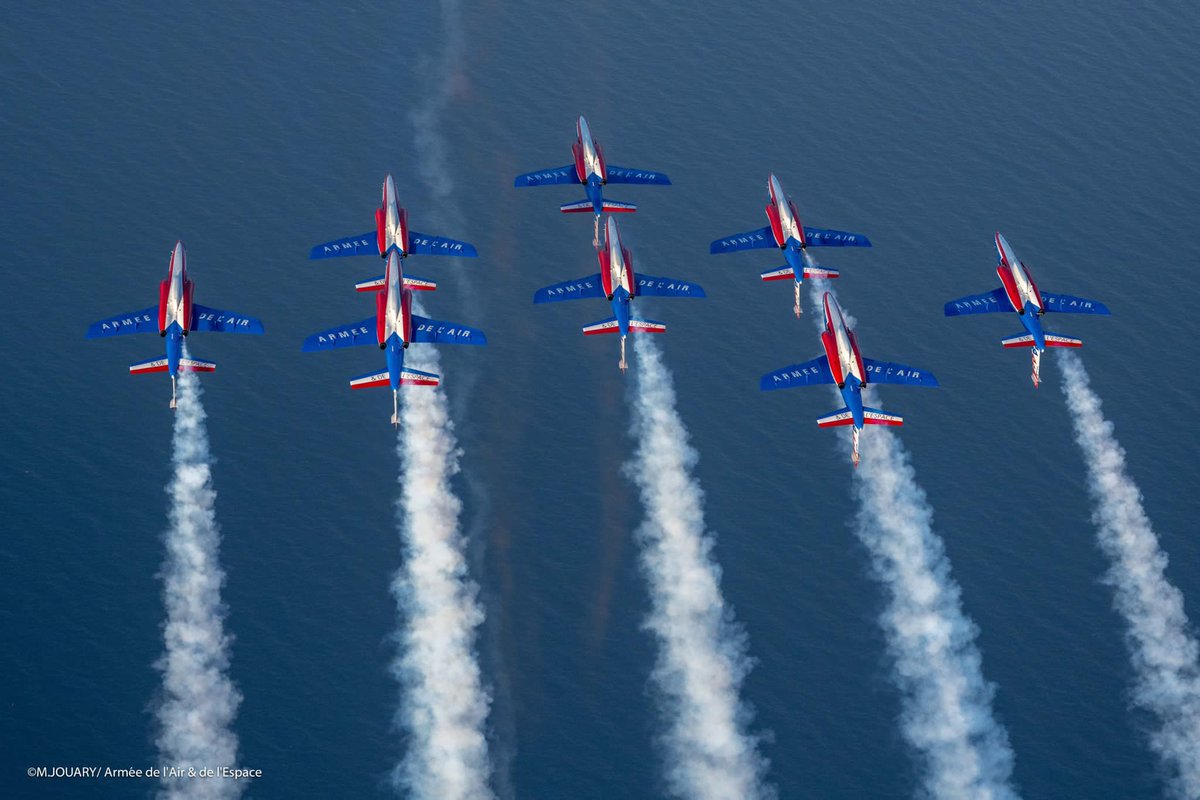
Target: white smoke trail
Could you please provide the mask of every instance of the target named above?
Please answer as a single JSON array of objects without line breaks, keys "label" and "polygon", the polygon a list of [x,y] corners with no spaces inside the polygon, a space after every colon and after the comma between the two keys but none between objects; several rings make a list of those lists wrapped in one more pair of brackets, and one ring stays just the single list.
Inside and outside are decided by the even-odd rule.
[{"label": "white smoke trail", "polygon": [[[982,675],[982,657],[975,643],[977,628],[962,610],[959,588],[952,576],[942,540],[933,530],[932,511],[899,438],[879,427],[863,431],[862,461],[854,476],[854,490],[860,504],[855,533],[869,552],[874,575],[883,585],[888,596],[881,620],[895,668],[895,679],[902,693],[902,730],[907,740],[924,758],[924,789],[932,798],[994,800],[1018,796],[1010,785],[1013,757],[1005,729],[994,720],[991,705],[995,688]],[[818,310],[829,283],[815,279],[811,298]],[[823,309],[813,316],[819,329],[824,329]]]},{"label": "white smoke trail", "polygon": [[[225,578],[219,563],[220,535],[214,512],[215,493],[211,480],[211,460],[198,378],[191,372],[181,372],[173,438],[174,476],[167,490],[171,499],[170,526],[165,536],[167,556],[164,568],[164,590],[167,618],[164,628],[165,653],[155,666],[162,671],[164,698],[157,712],[160,726],[157,742],[162,765],[202,768],[236,767],[238,741],[231,728],[242,697],[228,677],[230,638],[223,629],[225,608],[219,595]],[[163,777],[159,798],[218,800],[240,797],[244,783],[227,778]]]},{"label": "white smoke trail", "polygon": [[1180,798],[1200,798],[1200,649],[1186,617],[1183,594],[1165,577],[1167,559],[1144,511],[1140,491],[1126,473],[1124,452],[1114,436],[1112,423],[1104,418],[1099,397],[1091,390],[1089,376],[1077,355],[1067,349],[1058,356],[1064,375],[1062,389],[1072,416],[1076,438],[1086,462],[1100,546],[1112,563],[1105,580],[1115,589],[1114,605],[1128,625],[1126,637],[1136,675],[1133,696],[1136,704],[1156,715],[1159,728],[1151,733],[1151,744],[1167,769],[1171,791]]},{"label": "white smoke trail", "polygon": [[638,450],[627,469],[640,491],[647,518],[637,533],[642,547],[641,562],[649,582],[653,608],[647,624],[659,639],[660,649],[653,677],[666,700],[672,719],[664,739],[669,752],[668,781],[672,792],[681,797],[723,800],[774,796],[774,791],[761,785],[767,762],[757,753],[755,740],[743,731],[752,713],[738,698],[741,684],[750,667],[744,634],[736,625],[719,589],[720,569],[712,558],[713,538],[705,532],[702,491],[691,472],[698,458],[677,413],[672,379],[650,337],[634,337],[637,361],[632,426]]},{"label": "white smoke trail", "polygon": [[[411,387],[402,391],[402,426],[396,447],[402,464],[398,510],[405,564],[393,580],[393,591],[406,623],[399,635],[401,648],[391,668],[404,694],[397,718],[410,736],[407,757],[392,773],[396,789],[408,789],[414,797],[432,800],[462,800],[493,797],[488,785],[490,767],[484,730],[490,699],[483,687],[475,654],[476,631],[484,616],[477,600],[477,586],[468,578],[464,539],[459,530],[461,503],[449,485],[458,468],[458,451],[444,393],[438,387]],[[439,359],[429,348],[416,368],[437,372]]]},{"label": "white smoke trail", "polygon": [[[484,618],[476,584],[469,578],[465,539],[458,526],[462,505],[449,483],[459,469],[459,452],[445,392],[439,387],[412,387],[402,390],[401,425],[397,448],[401,464],[398,512],[405,564],[393,579],[393,590],[404,621],[398,636],[401,648],[391,668],[403,691],[397,721],[410,735],[405,759],[392,771],[395,788],[429,800],[465,800],[494,797],[488,783],[491,771],[485,727],[491,700],[482,683],[475,647],[478,629]],[[454,187],[441,119],[450,100],[450,76],[457,75],[463,44],[458,1],[442,0],[441,15],[444,28],[439,62],[423,61],[425,82],[434,89],[409,116],[413,125],[416,169],[433,198],[429,215],[435,226],[450,225],[461,218],[452,200]],[[408,357],[413,367],[438,374],[440,358],[432,348],[423,347]],[[425,314],[419,303],[414,302],[413,312]]]}]

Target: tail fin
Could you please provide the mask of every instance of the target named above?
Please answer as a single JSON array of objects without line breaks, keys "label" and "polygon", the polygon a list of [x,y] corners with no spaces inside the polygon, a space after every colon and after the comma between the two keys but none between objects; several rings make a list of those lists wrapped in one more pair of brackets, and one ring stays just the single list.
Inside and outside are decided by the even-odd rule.
[{"label": "tail fin", "polygon": [[903,426],[903,418],[898,415],[889,414],[879,409],[864,406],[864,421],[866,425]]}]

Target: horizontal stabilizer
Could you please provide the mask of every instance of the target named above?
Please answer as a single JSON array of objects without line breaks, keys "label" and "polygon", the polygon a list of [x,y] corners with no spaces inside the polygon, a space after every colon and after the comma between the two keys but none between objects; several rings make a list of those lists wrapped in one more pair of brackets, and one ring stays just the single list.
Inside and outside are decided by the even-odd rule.
[{"label": "horizontal stabilizer", "polygon": [[437,289],[437,283],[433,280],[405,273],[403,276],[403,284],[405,288],[418,291],[432,291]]},{"label": "horizontal stabilizer", "polygon": [[1049,312],[1090,314],[1101,315],[1111,315],[1110,310],[1101,302],[1080,297],[1042,292],[1041,295],[1044,309]]},{"label": "horizontal stabilizer", "polygon": [[788,366],[763,375],[760,380],[760,390],[767,391],[802,386],[808,386],[835,383],[826,355],[822,355],[807,362]]},{"label": "horizontal stabilizer", "polygon": [[[434,374],[406,368],[401,370],[400,385],[418,385],[435,386],[439,384],[440,377]],[[350,385],[352,389],[386,387],[390,386],[390,378],[388,369],[380,372],[371,373],[352,379]]]},{"label": "horizontal stabilizer", "polygon": [[666,324],[656,321],[633,318],[629,322],[629,327],[630,333],[662,333],[666,331]]},{"label": "horizontal stabilizer", "polygon": [[850,426],[854,424],[853,415],[848,407],[844,407],[839,410],[818,419],[817,422],[818,426],[824,428],[833,427]]},{"label": "horizontal stabilizer", "polygon": [[[166,372],[170,369],[167,358],[163,357],[137,363],[130,366],[130,374],[140,374]],[[202,372],[214,372],[217,364],[209,362],[184,357],[179,360],[179,371]]]},{"label": "horizontal stabilizer", "polygon": [[401,377],[400,384],[407,385],[435,386],[440,384],[440,376],[435,374],[408,368],[401,369]]},{"label": "horizontal stabilizer", "polygon": [[[761,272],[762,281],[792,280],[795,276],[793,267],[785,266]],[[805,266],[803,270],[803,277],[810,278],[821,278],[832,279],[840,277],[840,272],[834,268],[814,267]]]},{"label": "horizontal stabilizer", "polygon": [[319,259],[348,256],[363,255],[380,256],[376,230],[372,230],[356,236],[346,237],[318,245],[312,248],[310,252],[310,259]]},{"label": "horizontal stabilizer", "polygon": [[755,230],[728,236],[713,241],[710,245],[710,254],[714,254],[756,249],[778,248],[772,229],[768,226]]},{"label": "horizontal stabilizer", "polygon": [[592,200],[583,200],[561,205],[559,210],[563,213],[577,213],[590,212],[594,211],[594,206]]},{"label": "horizontal stabilizer", "polygon": [[[411,290],[424,291],[434,291],[437,287],[436,282],[429,279],[417,277],[406,273],[403,277],[404,287]],[[385,276],[381,275],[355,284],[356,290],[360,292],[381,291],[385,284]]]},{"label": "horizontal stabilizer", "polygon": [[384,288],[386,279],[384,275],[362,281],[355,284],[356,292],[380,291]]},{"label": "horizontal stabilizer", "polygon": [[[1071,348],[1077,348],[1082,346],[1082,339],[1064,336],[1047,332],[1044,336],[1046,347]],[[1024,334],[1003,339],[1001,343],[1006,348],[1023,348],[1036,346],[1032,334]]]},{"label": "horizontal stabilizer", "polygon": [[1034,347],[1034,338],[1032,334],[1020,334],[1010,337],[1001,340],[1002,346],[1006,348],[1013,348]]},{"label": "horizontal stabilizer", "polygon": [[939,385],[937,380],[931,372],[923,371],[900,363],[879,361],[868,358],[863,358],[863,362],[866,372],[867,381],[873,383],[907,385],[934,387]]},{"label": "horizontal stabilizer", "polygon": [[168,360],[164,357],[162,357],[132,364],[129,368],[131,374],[142,374],[168,371]]},{"label": "horizontal stabilizer", "polygon": [[390,385],[389,371],[386,369],[380,372],[369,373],[355,378],[350,381],[350,387],[353,389],[358,389],[380,387],[386,387]]},{"label": "horizontal stabilizer", "polygon": [[376,317],[373,316],[359,322],[342,325],[311,335],[304,340],[302,347],[302,352],[311,352],[322,350],[374,344],[378,345],[378,337],[376,329]]},{"label": "horizontal stabilizer", "polygon": [[264,334],[264,328],[260,320],[235,312],[216,309],[194,303],[192,307],[193,313],[190,329],[196,331],[253,334]]},{"label": "horizontal stabilizer", "polygon": [[985,293],[963,297],[946,303],[944,307],[944,316],[968,315],[987,313],[1010,312],[1014,310],[1006,292],[1002,287]]},{"label": "horizontal stabilizer", "polygon": [[706,297],[705,291],[699,284],[675,279],[658,277],[641,274],[636,274],[636,294],[643,296],[676,297],[689,297],[702,298]]},{"label": "horizontal stabilizer", "polygon": [[[662,333],[666,331],[666,324],[661,322],[634,318],[629,320],[629,333]],[[612,317],[583,327],[583,333],[587,335],[608,334],[621,332],[616,318]]]},{"label": "horizontal stabilizer", "polygon": [[463,241],[411,231],[409,231],[409,254],[436,255],[466,257],[477,257],[476,248],[471,244]]},{"label": "horizontal stabilizer", "polygon": [[618,320],[614,317],[613,317],[582,327],[583,335],[593,335],[618,333],[619,329]]},{"label": "horizontal stabilizer", "polygon": [[484,333],[480,330],[453,322],[429,319],[415,314],[412,317],[412,342],[419,343],[487,345],[487,339]]},{"label": "horizontal stabilizer", "polygon": [[867,247],[871,246],[870,240],[862,234],[804,226],[804,230],[807,246],[833,246],[844,247],[848,246]]},{"label": "horizontal stabilizer", "polygon": [[586,298],[600,298],[605,296],[600,273],[563,282],[539,289],[535,293],[532,301],[536,304]]},{"label": "horizontal stabilizer", "polygon": [[519,187],[560,184],[580,184],[574,163],[561,167],[542,170],[523,174],[516,177],[514,181],[514,186]]},{"label": "horizontal stabilizer", "polygon": [[115,316],[90,324],[85,337],[89,339],[136,333],[159,333],[158,322],[158,305],[147,308]]},{"label": "horizontal stabilizer", "polygon": [[182,357],[179,362],[179,371],[202,372],[210,372],[215,371],[216,364],[212,362],[208,362],[190,358]]},{"label": "horizontal stabilizer", "polygon": [[879,409],[868,407],[864,407],[864,423],[868,425],[903,426],[903,419],[900,415],[889,414]]},{"label": "horizontal stabilizer", "polygon": [[647,170],[641,170],[610,165],[606,167],[606,182],[617,184],[643,184],[670,185],[671,182],[666,174]]},{"label": "horizontal stabilizer", "polygon": [[636,204],[630,202],[626,202],[611,200],[602,200],[602,210],[610,213],[633,212],[637,210]]}]

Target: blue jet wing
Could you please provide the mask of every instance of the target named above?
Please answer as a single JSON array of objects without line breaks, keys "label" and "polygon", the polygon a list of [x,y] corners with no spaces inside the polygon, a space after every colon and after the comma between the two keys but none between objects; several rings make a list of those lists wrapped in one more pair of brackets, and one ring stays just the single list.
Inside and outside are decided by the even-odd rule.
[{"label": "blue jet wing", "polygon": [[158,322],[158,305],[147,308],[115,316],[90,324],[85,337],[89,339],[136,333],[159,333]]},{"label": "blue jet wing", "polygon": [[848,246],[871,247],[870,240],[863,234],[810,227],[805,224],[804,229],[806,240],[806,246],[837,246],[841,247]]},{"label": "blue jet wing", "polygon": [[439,255],[469,257],[477,257],[477,251],[472,244],[462,241],[411,231],[409,235],[410,254]]},{"label": "blue jet wing", "polygon": [[533,300],[534,304],[585,298],[601,298],[605,296],[600,274],[596,274],[577,279],[566,281],[539,289],[535,292]]},{"label": "blue jet wing", "polygon": [[698,284],[686,281],[652,276],[641,274],[636,274],[636,291],[638,295],[647,296],[674,297],[690,297],[705,298],[706,294],[703,288]]},{"label": "blue jet wing", "polygon": [[377,317],[373,316],[359,322],[342,325],[312,335],[306,338],[302,346],[302,351],[307,352],[364,345],[378,344],[378,338],[376,328]]},{"label": "blue jet wing", "polygon": [[878,361],[870,358],[863,358],[863,362],[867,375],[867,382],[872,383],[909,385],[935,387],[939,385],[935,377],[932,373],[916,369],[899,363]]},{"label": "blue jet wing", "polygon": [[1112,314],[1102,302],[1074,296],[1041,292],[1044,310],[1051,312],[1108,315]]},{"label": "blue jet wing", "polygon": [[608,165],[606,169],[606,182],[612,184],[645,184],[670,185],[671,181],[665,173]]},{"label": "blue jet wing", "polygon": [[756,249],[779,248],[769,226],[752,231],[727,236],[712,242],[710,246],[710,254],[714,254]]},{"label": "blue jet wing", "polygon": [[254,334],[264,334],[264,329],[260,320],[234,312],[216,309],[193,303],[193,315],[190,330],[214,332],[224,332]]},{"label": "blue jet wing", "polygon": [[516,177],[514,181],[514,186],[518,187],[563,184],[577,184],[581,183],[578,177],[574,163],[562,167],[542,170],[523,174]]},{"label": "blue jet wing", "polygon": [[485,334],[480,330],[456,323],[431,319],[413,314],[412,318],[413,328],[411,341],[417,343],[485,345],[487,341]]},{"label": "blue jet wing", "polygon": [[310,259],[320,259],[336,257],[363,255],[370,255],[379,256],[376,230],[372,230],[357,236],[346,237],[317,245],[310,250]]},{"label": "blue jet wing", "polygon": [[809,386],[835,383],[826,355],[822,355],[809,361],[784,367],[762,376],[760,380],[760,389],[764,391],[802,386]]},{"label": "blue jet wing", "polygon": [[944,316],[953,316],[1000,312],[1012,312],[1013,308],[1003,287],[990,292],[963,297],[946,303],[944,307]]}]

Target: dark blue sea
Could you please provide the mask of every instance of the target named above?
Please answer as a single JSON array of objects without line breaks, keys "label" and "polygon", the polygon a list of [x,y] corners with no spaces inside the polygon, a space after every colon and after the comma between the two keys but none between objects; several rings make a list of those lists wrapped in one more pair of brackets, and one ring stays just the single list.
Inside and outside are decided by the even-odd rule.
[{"label": "dark blue sea", "polygon": [[[580,336],[578,327],[609,315],[602,302],[533,307],[535,288],[595,271],[590,219],[557,212],[580,188],[513,189],[514,174],[569,163],[576,115],[586,114],[611,163],[667,171],[673,187],[609,187],[607,196],[640,204],[622,228],[641,270],[703,283],[708,300],[649,301],[646,315],[670,323],[662,343],[694,446],[725,597],[746,633],[755,665],[742,690],[781,798],[894,798],[916,793],[920,769],[898,731],[899,703],[877,618],[885,599],[855,536],[846,439],[813,423],[834,408],[827,390],[759,393],[758,375],[821,352],[811,320],[792,317],[790,286],[757,280],[780,259],[769,252],[708,256],[710,239],[763,225],[767,174],[775,171],[809,224],[868,233],[874,249],[824,252],[866,355],[934,370],[942,388],[885,390],[952,563],[1016,758],[1014,783],[1027,798],[1157,798],[1165,788],[1145,735],[1153,721],[1129,705],[1132,672],[1097,547],[1083,468],[1050,354],[1035,392],[1026,355],[997,344],[1020,327],[1007,317],[943,318],[945,300],[995,288],[993,231],[1002,230],[1044,288],[1105,300],[1113,317],[1055,317],[1052,330],[1086,340],[1082,353],[1194,620],[1200,619],[1198,301],[1200,186],[1200,7],[1194,3],[696,2],[624,0],[589,4],[518,1],[461,3],[462,53],[449,70],[438,65],[449,34],[434,3],[9,4],[0,18],[0,296],[3,300],[0,516],[0,797],[145,797],[153,783],[26,778],[32,765],[152,765],[163,611],[161,584],[172,422],[164,376],[129,377],[126,365],[161,353],[156,336],[84,341],[91,320],[153,304],[175,239],[186,241],[197,301],[262,317],[265,337],[194,336],[192,351],[220,366],[204,379],[232,646],[231,677],[245,697],[235,723],[243,766],[263,770],[249,797],[385,797],[406,742],[392,724],[400,691],[388,671],[398,613],[388,585],[402,558],[395,520],[398,467],[387,392],[349,392],[346,380],[383,365],[376,350],[301,354],[305,334],[371,313],[351,284],[379,271],[371,259],[306,260],[311,244],[371,229],[383,174],[393,172],[414,228],[475,242],[479,260],[425,259],[410,269],[442,283],[427,309],[487,330],[488,348],[442,348],[443,372],[464,457],[458,486],[484,611],[478,654],[494,699],[488,727],[498,792],[516,798],[663,797],[662,719],[649,680],[657,645],[642,625],[650,605],[633,535],[643,511],[622,469],[633,447],[615,340]],[[444,94],[445,197],[422,178],[412,113]]]}]

